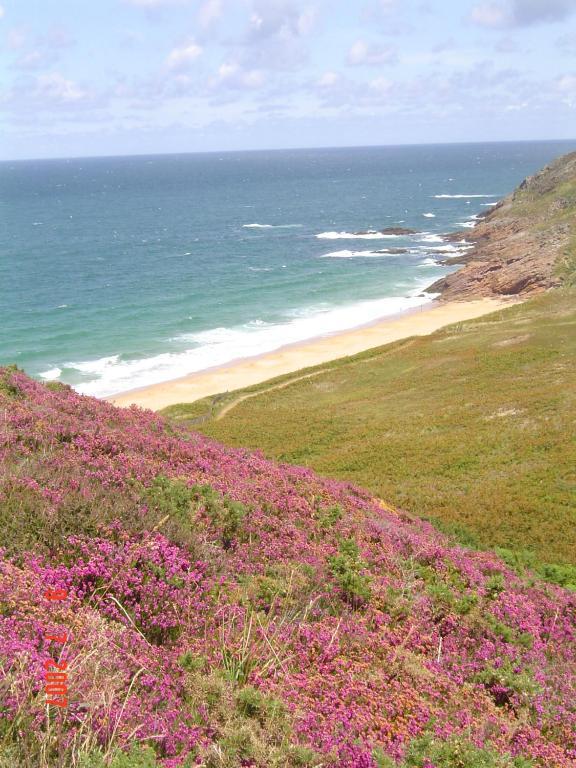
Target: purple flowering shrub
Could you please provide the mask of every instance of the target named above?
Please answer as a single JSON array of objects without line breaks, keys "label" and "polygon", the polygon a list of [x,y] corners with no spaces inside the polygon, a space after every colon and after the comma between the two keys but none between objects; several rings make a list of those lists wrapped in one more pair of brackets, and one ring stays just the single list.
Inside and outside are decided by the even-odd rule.
[{"label": "purple flowering shrub", "polygon": [[[153,413],[136,409],[120,410],[67,389],[41,386],[17,371],[5,370],[0,379],[0,456],[0,766],[195,766],[303,766],[461,768],[565,768],[576,765],[576,594],[514,573],[496,555],[455,547],[431,525],[390,509],[355,487],[317,477],[309,470],[275,464],[254,453],[222,447],[199,435],[177,430]],[[69,707],[47,709],[43,665],[49,657],[68,663]],[[43,594],[48,587],[66,589],[67,600],[49,603]],[[45,640],[47,633],[69,633],[64,645]]]}]

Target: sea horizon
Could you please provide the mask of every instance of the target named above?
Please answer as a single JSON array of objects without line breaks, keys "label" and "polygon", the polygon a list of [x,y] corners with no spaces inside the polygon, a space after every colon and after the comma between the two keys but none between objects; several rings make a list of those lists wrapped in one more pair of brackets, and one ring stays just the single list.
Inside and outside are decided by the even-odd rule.
[{"label": "sea horizon", "polygon": [[[104,397],[173,379],[312,339],[359,327],[432,301],[425,289],[457,267],[443,265],[444,258],[466,252],[467,244],[446,242],[443,235],[472,228],[478,216],[507,194],[526,176],[575,145],[574,141],[501,142],[241,151],[2,161],[0,177],[2,280],[5,290],[0,316],[5,331],[0,346],[0,363],[14,363],[42,381],[61,381],[84,393]],[[405,233],[386,233],[388,228],[403,228]]]},{"label": "sea horizon", "polygon": [[0,158],[0,164],[80,160],[96,160],[142,158],[156,158],[182,156],[194,156],[228,154],[249,154],[283,152],[338,150],[389,149],[399,148],[422,147],[474,146],[538,144],[567,144],[576,145],[576,136],[567,138],[543,139],[496,139],[484,141],[477,140],[463,141],[414,142],[400,143],[368,144],[344,144],[243,148],[230,149],[188,150],[153,152],[119,153],[112,153],[85,155],[65,155]]}]

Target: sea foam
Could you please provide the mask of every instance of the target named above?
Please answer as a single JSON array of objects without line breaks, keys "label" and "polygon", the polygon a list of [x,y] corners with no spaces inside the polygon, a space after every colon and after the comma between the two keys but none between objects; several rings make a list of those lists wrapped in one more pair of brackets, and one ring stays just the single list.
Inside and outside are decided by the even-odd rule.
[{"label": "sea foam", "polygon": [[40,373],[39,375],[43,380],[48,381],[57,381],[62,374],[62,369],[58,367],[55,367]]},{"label": "sea foam", "polygon": [[100,376],[120,363],[120,355],[112,355],[93,360],[78,362],[72,362],[64,364],[64,368],[74,369],[79,372],[85,374],[92,374]]},{"label": "sea foam", "polygon": [[443,237],[437,234],[428,233],[421,236],[421,242],[428,243],[441,243],[445,242]]},{"label": "sea foam", "polygon": [[304,225],[300,224],[283,224],[277,225],[254,223],[249,224],[244,224],[242,228],[255,229],[281,229],[300,228]]},{"label": "sea foam", "polygon": [[369,231],[361,233],[355,233],[330,231],[328,232],[324,232],[316,235],[316,239],[327,239],[331,240],[344,239],[365,239],[369,240],[397,238],[401,235],[387,234],[375,231]]},{"label": "sea foam", "polygon": [[[474,247],[473,243],[464,245],[443,244],[443,245],[434,248],[433,251],[436,254],[451,254],[466,253],[470,249]],[[423,248],[424,251],[429,252],[429,248]]]},{"label": "sea foam", "polygon": [[395,255],[387,251],[363,251],[342,250],[338,251],[332,252],[323,255],[319,258],[380,258]]},{"label": "sea foam", "polygon": [[252,357],[273,351],[283,346],[339,332],[373,322],[380,318],[425,305],[436,296],[422,292],[431,280],[411,282],[412,289],[407,296],[399,296],[361,302],[338,307],[322,305],[294,311],[280,323],[270,323],[257,319],[237,327],[218,327],[200,332],[181,335],[174,340],[186,348],[179,352],[168,352],[147,358],[124,360],[117,355],[97,360],[71,363],[64,367],[86,373],[90,370],[97,378],[75,385],[75,389],[82,393],[102,397],[136,388],[159,383],[228,363],[238,359]]},{"label": "sea foam", "polygon": [[497,195],[491,194],[438,194],[433,197],[437,199],[459,199],[482,198],[490,198],[497,197]]}]

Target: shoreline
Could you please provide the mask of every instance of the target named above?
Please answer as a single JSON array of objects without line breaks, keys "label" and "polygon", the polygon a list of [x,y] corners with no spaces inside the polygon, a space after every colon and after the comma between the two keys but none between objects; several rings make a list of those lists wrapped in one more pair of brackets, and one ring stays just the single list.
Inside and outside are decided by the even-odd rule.
[{"label": "shoreline", "polygon": [[368,324],[326,336],[312,338],[305,341],[283,346],[273,351],[254,357],[236,359],[228,363],[164,382],[112,395],[103,399],[121,407],[135,405],[156,411],[180,403],[190,403],[208,396],[244,388],[287,374],[349,356],[377,347],[414,336],[424,336],[453,323],[477,318],[519,302],[517,298],[482,298],[468,301],[434,301],[427,305],[395,315],[387,316]]}]

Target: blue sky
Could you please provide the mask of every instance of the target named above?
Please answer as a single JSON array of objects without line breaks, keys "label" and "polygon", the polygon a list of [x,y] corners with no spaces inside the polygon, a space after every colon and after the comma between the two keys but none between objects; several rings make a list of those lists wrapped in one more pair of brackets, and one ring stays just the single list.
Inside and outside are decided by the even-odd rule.
[{"label": "blue sky", "polygon": [[97,0],[0,0],[0,155],[2,159],[294,147],[561,138],[576,138],[576,0]]}]

